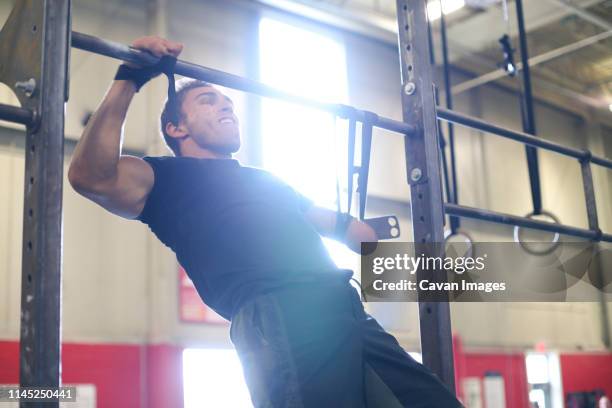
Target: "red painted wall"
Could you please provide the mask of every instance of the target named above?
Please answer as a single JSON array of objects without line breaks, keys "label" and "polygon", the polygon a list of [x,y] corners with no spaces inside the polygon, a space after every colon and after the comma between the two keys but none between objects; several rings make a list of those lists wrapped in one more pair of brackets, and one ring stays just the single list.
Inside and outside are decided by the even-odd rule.
[{"label": "red painted wall", "polygon": [[[503,376],[506,390],[506,408],[524,408],[529,407],[528,398],[528,387],[524,357],[523,353],[506,354],[484,353],[473,353],[463,349],[460,339],[454,338],[454,345],[456,380],[458,393],[461,397],[461,384],[463,379],[467,377],[478,377],[482,379],[487,371],[497,371]],[[572,392],[590,391],[596,389],[603,389],[607,396],[612,396],[612,353],[588,353],[560,354],[561,375],[564,394]]]},{"label": "red painted wall", "polygon": [[[128,408],[147,407],[158,408],[167,407],[178,408],[183,406],[182,373],[182,347],[168,345],[87,344],[66,343],[62,349],[62,365],[63,383],[91,383],[96,385],[98,408]],[[528,408],[528,400],[526,372],[523,353],[476,353],[463,350],[460,342],[456,340],[454,349],[457,386],[459,392],[462,379],[469,377],[483,377],[487,371],[498,371],[504,378],[507,408]],[[585,391],[597,388],[604,389],[608,395],[612,395],[612,353],[578,353],[560,355],[564,392]],[[15,341],[0,341],[0,384],[19,383],[19,343]]]},{"label": "red painted wall", "polygon": [[62,350],[62,382],[67,383],[95,383],[98,406],[103,407],[140,407],[143,400],[141,379],[141,346],[135,345],[98,345],[64,344]]},{"label": "red painted wall", "polygon": [[180,347],[168,345],[151,345],[147,347],[147,359],[148,365],[147,372],[148,396],[147,407],[156,408],[179,407],[183,406],[182,349]]},{"label": "red painted wall", "polygon": [[[175,407],[183,407],[182,372],[182,348],[170,345],[80,344],[67,343],[62,345],[62,382],[67,383],[91,383],[96,386],[97,408]],[[19,383],[19,343],[15,341],[0,341],[0,384],[13,383]]]},{"label": "red painted wall", "polygon": [[484,379],[486,373],[492,371],[499,373],[503,377],[505,390],[506,404],[506,408],[529,408],[528,389],[524,356],[523,354],[494,354],[472,353],[466,353],[464,360],[463,373],[465,377],[477,377]]},{"label": "red painted wall", "polygon": [[0,384],[19,384],[19,343],[14,341],[0,341]]},{"label": "red painted wall", "polygon": [[604,390],[608,397],[612,397],[612,353],[577,353],[573,354],[561,354],[560,359],[563,389],[565,394],[572,392],[589,391],[599,388]]},{"label": "red painted wall", "polygon": [[454,336],[453,341],[453,345],[455,365],[455,374],[457,393],[462,398],[462,380],[468,377],[477,377],[484,381],[485,373],[493,371],[498,373],[503,377],[504,381],[506,403],[506,408],[529,408],[528,387],[526,372],[525,358],[523,353],[477,353],[464,350],[461,340],[458,336]]}]

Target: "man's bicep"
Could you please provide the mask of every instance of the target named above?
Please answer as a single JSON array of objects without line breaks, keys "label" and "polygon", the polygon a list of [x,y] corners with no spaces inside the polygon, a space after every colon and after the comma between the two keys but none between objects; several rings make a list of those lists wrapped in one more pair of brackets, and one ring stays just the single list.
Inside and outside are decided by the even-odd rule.
[{"label": "man's bicep", "polygon": [[133,156],[121,156],[118,163],[117,170],[117,174],[115,178],[98,186],[94,191],[88,192],[83,192],[84,195],[114,214],[130,219],[136,218],[142,212],[148,196],[154,184],[154,173],[152,167],[143,159]]}]

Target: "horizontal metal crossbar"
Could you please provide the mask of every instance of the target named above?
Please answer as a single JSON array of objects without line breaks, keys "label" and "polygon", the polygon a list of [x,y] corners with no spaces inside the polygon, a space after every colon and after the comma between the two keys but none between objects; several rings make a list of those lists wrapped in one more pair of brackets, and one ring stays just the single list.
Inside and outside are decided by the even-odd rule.
[{"label": "horizontal metal crossbar", "polygon": [[3,104],[0,104],[0,119],[13,122],[22,124],[27,126],[32,124],[34,119],[34,115],[32,111],[28,109],[25,109],[20,107]]},{"label": "horizontal metal crossbar", "polygon": [[564,234],[587,239],[598,240],[608,242],[612,242],[612,234],[607,234],[592,230],[585,229],[559,224],[506,214],[483,209],[447,203],[445,207],[446,214],[504,224],[529,228],[539,230]]},{"label": "horizontal metal crossbar", "polygon": [[[368,112],[345,105],[339,104],[324,103],[285,92],[259,82],[221,71],[179,60],[176,64],[175,69],[176,74],[196,79],[261,96],[287,101],[331,113],[342,118],[353,118],[359,121],[364,122]],[[89,35],[72,31],[72,46],[79,49],[121,60],[146,65],[151,65],[158,62],[158,58],[150,54],[134,49],[122,44],[102,39]],[[376,116],[373,126],[405,134],[415,134],[415,128],[407,123],[380,116]]]},{"label": "horizontal metal crossbar", "polygon": [[525,144],[556,152],[583,161],[588,161],[612,169],[612,160],[591,155],[588,150],[582,150],[568,147],[525,133],[509,129],[489,123],[483,120],[465,115],[448,109],[441,108],[437,108],[437,118],[447,121],[504,137],[521,142]]},{"label": "horizontal metal crossbar", "polygon": [[[178,60],[175,69],[176,74],[266,97],[283,100],[328,112],[343,118],[351,118],[363,122],[370,113],[347,105],[323,103],[281,91],[262,83],[214,69]],[[524,133],[505,128],[443,108],[437,108],[437,118],[502,136],[533,146],[549,150],[584,161],[589,161],[612,169],[612,161],[591,155],[589,151],[571,148]],[[590,239],[600,239],[604,241],[612,242],[612,235],[596,231],[557,224],[480,209],[447,203],[444,208],[447,214],[465,217],[559,233]],[[125,45],[77,32],[72,32],[72,47],[117,59],[147,65],[158,63],[158,58],[150,54],[129,47]],[[415,134],[415,127],[409,124],[380,116],[374,115],[373,126],[405,134]]]}]

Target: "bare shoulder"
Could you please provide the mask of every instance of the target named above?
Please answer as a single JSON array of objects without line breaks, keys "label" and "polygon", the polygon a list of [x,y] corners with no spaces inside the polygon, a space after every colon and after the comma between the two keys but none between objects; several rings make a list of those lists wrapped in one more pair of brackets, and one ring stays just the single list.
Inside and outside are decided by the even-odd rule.
[{"label": "bare shoulder", "polygon": [[125,155],[120,157],[118,162],[116,176],[93,183],[72,183],[78,193],[95,202],[107,210],[112,213],[128,219],[134,219],[142,212],[149,194],[154,184],[154,172],[151,166],[144,159],[134,156]]},{"label": "bare shoulder", "polygon": [[126,155],[120,157],[118,165],[118,171],[116,183],[112,188],[110,207],[104,207],[108,210],[123,217],[131,219],[135,218],[142,212],[149,194],[154,184],[154,172],[150,164],[141,158],[133,156]]}]

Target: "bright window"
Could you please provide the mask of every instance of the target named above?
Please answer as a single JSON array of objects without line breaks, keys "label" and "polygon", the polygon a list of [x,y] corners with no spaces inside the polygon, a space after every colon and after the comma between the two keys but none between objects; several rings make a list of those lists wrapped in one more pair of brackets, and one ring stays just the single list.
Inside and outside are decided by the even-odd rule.
[{"label": "bright window", "polygon": [[557,353],[549,352],[530,352],[526,354],[526,364],[527,378],[529,385],[529,398],[532,403],[537,403],[540,408],[560,408],[564,406],[564,399],[562,387],[559,357]]},{"label": "bright window", "polygon": [[[328,113],[297,105],[269,99],[262,99],[261,121],[263,146],[263,167],[285,180],[290,185],[320,206],[336,209],[336,174],[346,174],[346,147],[345,124]],[[260,76],[261,81],[278,89],[315,100],[336,103],[346,103],[348,99],[345,50],[342,43],[320,33],[268,18],[262,18],[259,28]],[[325,240],[331,255],[338,266],[354,269],[355,259],[352,253],[342,245]],[[340,196],[346,200],[345,193]]]},{"label": "bright window", "polygon": [[184,408],[213,407],[252,408],[252,405],[239,360],[235,350],[231,349],[184,349],[183,354],[183,378]]},{"label": "bright window", "polygon": [[531,353],[526,356],[526,363],[528,382],[531,384],[539,384],[546,383],[550,382],[548,358],[546,354]]},{"label": "bright window", "polygon": [[[286,180],[291,185],[321,205],[333,208],[335,201],[335,156],[333,146],[335,129],[333,116],[328,113],[292,104],[264,98],[262,103],[263,166]],[[321,101],[344,103],[347,99],[346,64],[343,45],[323,35],[264,17],[260,24],[260,75],[263,82],[277,88],[298,95]]]}]

